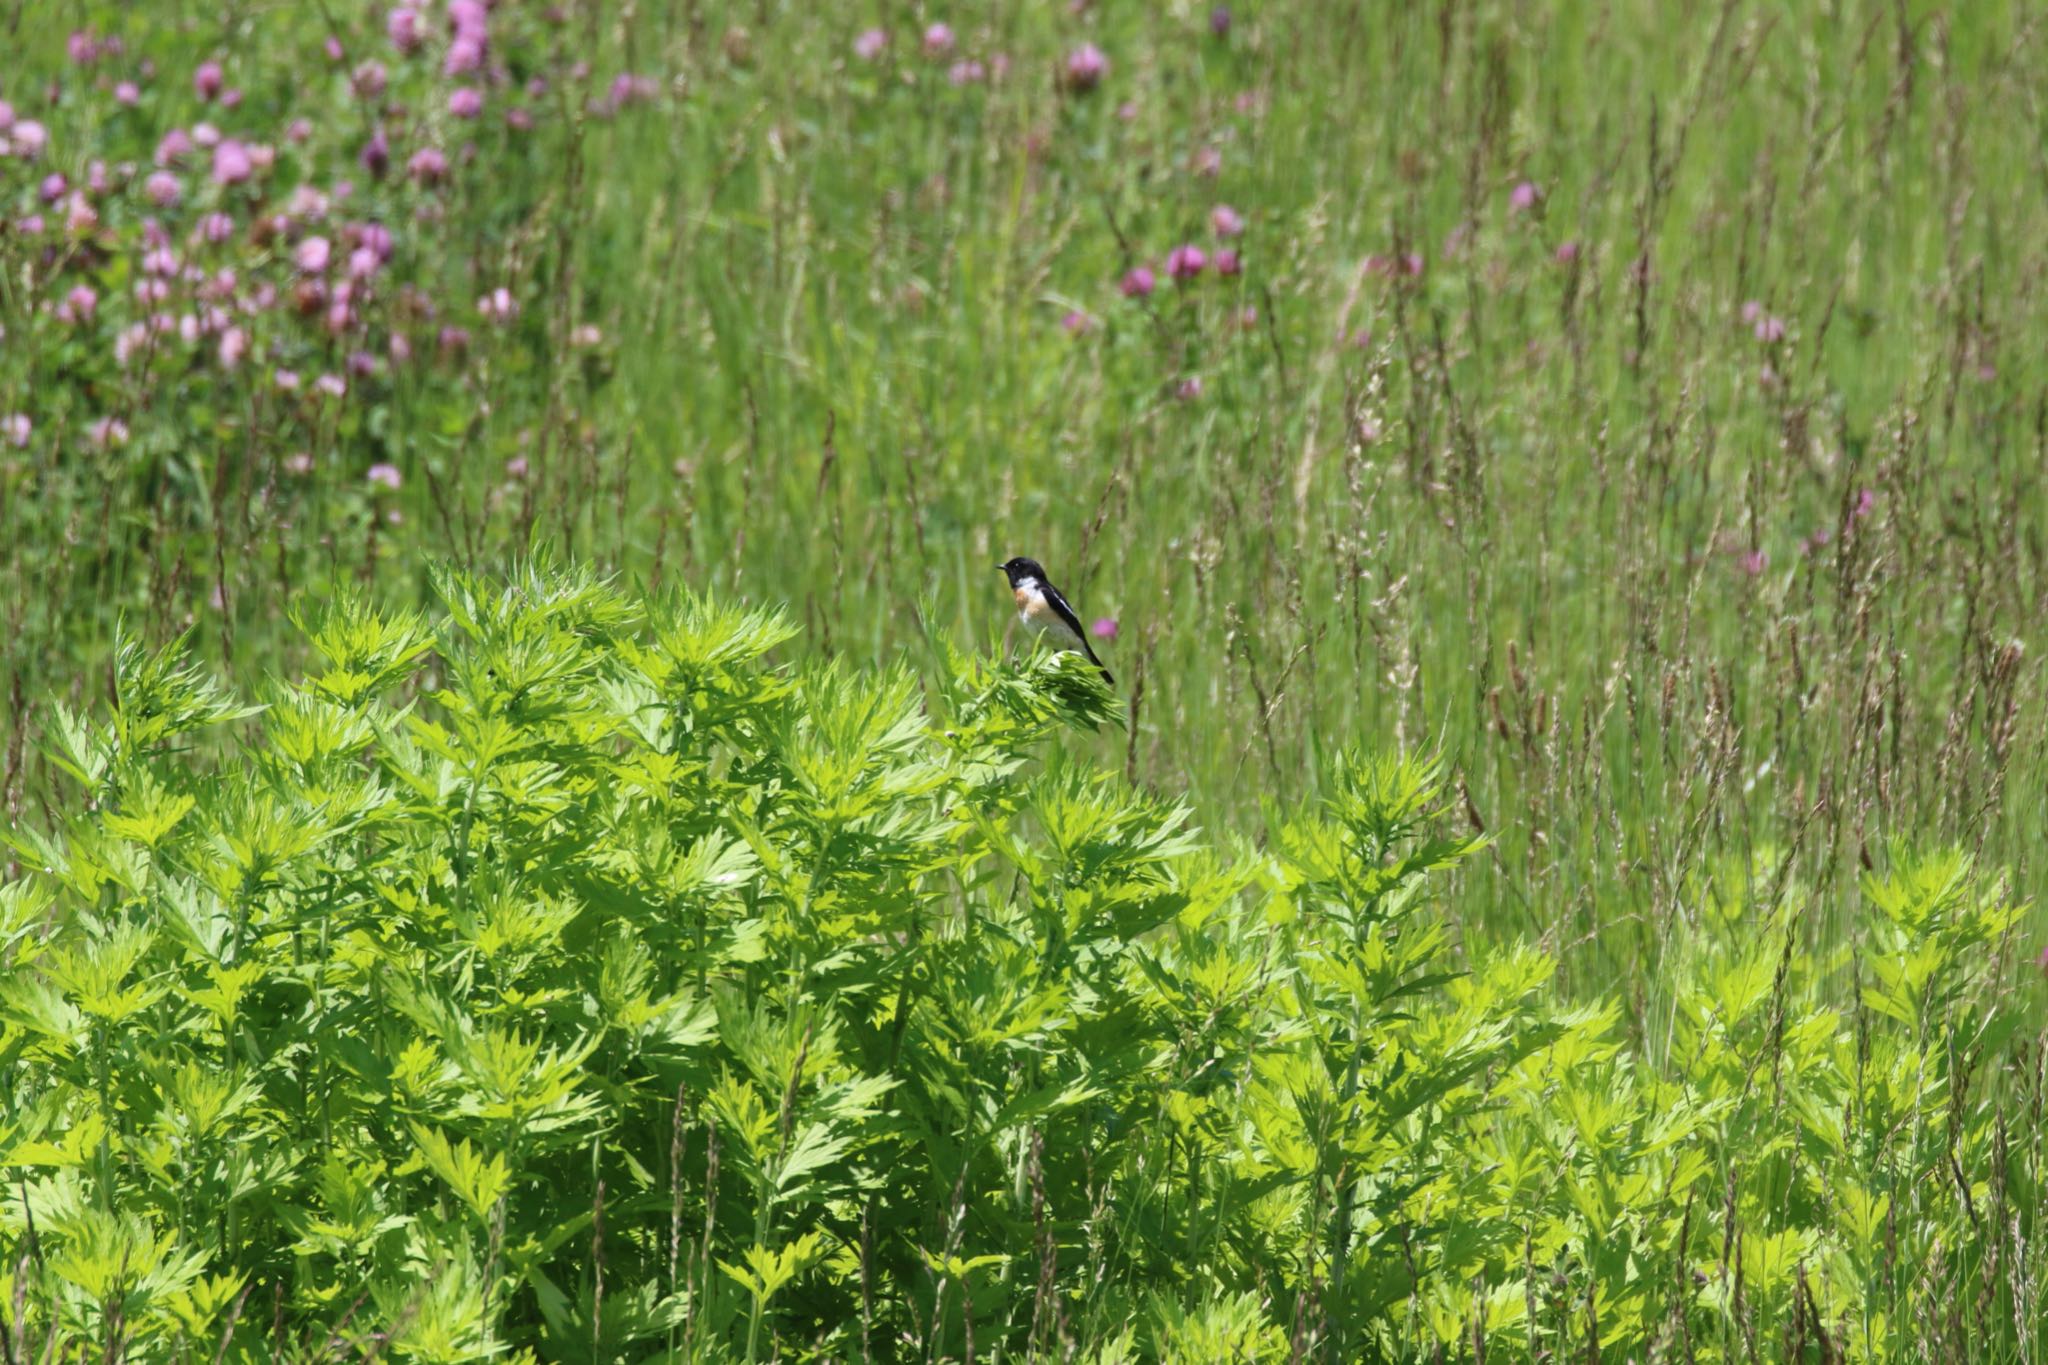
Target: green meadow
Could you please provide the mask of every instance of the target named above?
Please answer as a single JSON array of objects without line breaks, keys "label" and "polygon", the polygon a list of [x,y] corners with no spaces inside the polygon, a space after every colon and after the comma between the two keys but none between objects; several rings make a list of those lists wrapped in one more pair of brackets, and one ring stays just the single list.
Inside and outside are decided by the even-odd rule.
[{"label": "green meadow", "polygon": [[[2037,905],[2048,763],[2045,23],[2024,4],[1092,3],[943,7],[506,0],[64,3],[21,7],[0,78],[0,871],[0,1360],[1126,1361],[2042,1359],[2048,921]],[[1043,560],[1117,679],[1032,650],[996,564]]]}]

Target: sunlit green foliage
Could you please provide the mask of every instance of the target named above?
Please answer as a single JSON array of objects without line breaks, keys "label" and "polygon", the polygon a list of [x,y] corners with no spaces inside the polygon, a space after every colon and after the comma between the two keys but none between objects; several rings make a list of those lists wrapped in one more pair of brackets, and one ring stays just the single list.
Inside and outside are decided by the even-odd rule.
[{"label": "sunlit green foliage", "polygon": [[112,705],[65,717],[48,742],[76,787],[55,829],[14,831],[27,875],[0,888],[1,1311],[10,1361],[84,1349],[97,1359],[705,1360],[994,1358],[1182,1361],[1405,1358],[1918,1359],[1968,1343],[1974,1360],[2042,1351],[2039,1146],[2015,1139],[2041,1095],[2037,1053],[2010,1041],[2027,1019],[2002,996],[2016,909],[1959,854],[1895,854],[1868,879],[1856,939],[1828,962],[1801,946],[1797,886],[1766,912],[1713,884],[1701,922],[1667,960],[1669,1017],[1637,1020],[1632,1000],[1567,1001],[1545,950],[1461,931],[1432,888],[1485,840],[1452,832],[1444,767],[1431,757],[1352,754],[1331,761],[1323,801],[1275,816],[1270,848],[1198,831],[1188,807],[1142,794],[1064,750],[1074,730],[1119,723],[1109,696],[1071,655],[1000,664],[943,650],[935,676],[774,662],[792,629],[775,614],[528,566],[501,582],[445,570],[435,613],[384,615],[348,598],[302,616],[313,662],[244,706],[172,650],[122,649]]}]

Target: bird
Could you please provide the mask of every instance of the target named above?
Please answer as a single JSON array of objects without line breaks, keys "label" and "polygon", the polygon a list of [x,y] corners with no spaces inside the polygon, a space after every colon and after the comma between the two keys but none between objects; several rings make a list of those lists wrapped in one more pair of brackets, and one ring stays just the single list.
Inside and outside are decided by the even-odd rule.
[{"label": "bird", "polygon": [[1033,559],[1019,556],[995,566],[1007,575],[1022,624],[1044,637],[1054,649],[1080,652],[1097,667],[1106,684],[1114,686],[1114,678],[1089,645],[1079,618],[1064,596],[1050,581],[1041,565]]}]

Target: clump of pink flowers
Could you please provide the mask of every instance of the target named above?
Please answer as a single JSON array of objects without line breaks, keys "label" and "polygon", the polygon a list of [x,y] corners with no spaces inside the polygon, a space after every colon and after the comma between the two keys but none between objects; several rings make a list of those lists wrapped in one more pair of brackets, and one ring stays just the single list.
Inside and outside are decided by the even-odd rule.
[{"label": "clump of pink flowers", "polygon": [[[521,49],[567,19],[551,7],[531,17],[495,0],[373,0],[366,45],[351,26],[319,40],[330,65],[246,102],[232,81],[245,57],[222,49],[160,70],[148,57],[124,63],[121,39],[80,28],[64,41],[73,68],[47,87],[53,128],[0,99],[0,165],[11,187],[0,230],[38,262],[30,304],[50,345],[39,350],[4,337],[28,362],[18,393],[45,382],[74,392],[49,395],[53,410],[83,413],[41,428],[107,453],[173,420],[189,390],[230,408],[253,398],[297,441],[350,442],[355,425],[335,423],[335,407],[361,402],[414,360],[415,348],[458,373],[483,352],[543,344],[515,327],[521,307],[510,286],[485,284],[474,314],[491,326],[476,337],[451,319],[468,312],[464,296],[431,292],[442,258],[432,247],[399,256],[393,229],[421,223],[420,243],[439,242],[475,208],[467,191],[492,185],[493,158],[546,115],[551,81],[594,82],[606,117],[660,97],[664,76],[633,70],[595,79],[587,64],[564,62],[558,76],[545,54]],[[26,402],[0,414],[0,450],[25,450],[43,418]],[[605,341],[595,324],[581,324],[567,338],[578,351],[595,352]],[[403,485],[396,466],[378,464],[368,474],[372,488],[396,493]],[[986,79],[981,61],[948,58],[956,84]],[[291,472],[312,473],[316,456],[304,450],[281,462]],[[940,24],[927,36],[936,55],[955,46],[951,31]],[[454,181],[455,166],[476,167],[473,179]],[[870,56],[881,57],[887,42],[877,29]]]}]

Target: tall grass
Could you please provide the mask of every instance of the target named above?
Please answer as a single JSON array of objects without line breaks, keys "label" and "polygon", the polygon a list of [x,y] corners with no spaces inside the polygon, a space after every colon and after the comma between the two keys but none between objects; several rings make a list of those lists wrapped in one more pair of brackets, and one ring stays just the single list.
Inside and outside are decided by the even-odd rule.
[{"label": "tall grass", "polygon": [[[386,124],[459,154],[435,223],[412,223],[416,197],[354,165],[366,114],[345,70],[386,51],[375,12],[336,11],[344,62],[318,54],[325,23],[162,8],[96,17],[162,70],[139,109],[106,111],[110,67],[62,68],[58,24],[24,25],[38,78],[9,88],[24,112],[56,80],[56,159],[140,152],[193,113],[182,73],[213,52],[250,88],[244,122],[317,114],[305,179],[348,177],[396,229],[404,267],[442,312],[411,329],[420,353],[450,319],[478,333],[465,365],[394,367],[325,409],[278,401],[258,382],[219,406],[174,378],[127,387],[159,431],[112,461],[80,451],[103,373],[33,322],[48,249],[12,234],[4,407],[37,409],[39,436],[8,477],[15,802],[41,782],[23,744],[49,695],[85,696],[118,608],[160,631],[195,621],[225,661],[260,665],[279,644],[276,603],[340,571],[416,601],[421,547],[485,565],[538,536],[605,565],[793,604],[810,648],[868,660],[914,643],[921,597],[955,636],[991,641],[1006,612],[991,562],[1013,551],[1042,557],[1089,614],[1114,616],[1137,725],[1122,757],[1137,781],[1191,793],[1219,820],[1313,790],[1316,756],[1357,736],[1448,745],[1470,821],[1500,839],[1461,897],[1467,916],[1542,935],[1592,972],[1644,960],[1669,934],[1704,858],[1732,853],[1824,886],[1818,943],[1874,844],[1899,831],[1956,839],[2030,879],[2043,733],[2033,620],[2040,593],[2036,168],[2010,117],[2039,99],[2025,7],[1840,6],[1798,13],[1624,5],[1589,12],[1491,4],[1385,13],[1297,4],[1241,12],[1220,40],[1192,7],[959,22],[959,46],[1001,73],[957,88],[900,19],[879,61],[853,54],[857,15],[823,22],[770,6],[571,10],[559,24],[504,18],[496,40],[510,80],[550,76],[531,134],[428,118],[451,81],[396,62]],[[1209,233],[1218,202],[1244,215],[1243,273],[1121,298],[1124,271]],[[1058,59],[1088,38],[1110,55],[1109,78],[1088,97],[1060,91]],[[660,98],[614,117],[585,106],[622,69],[654,76]],[[524,309],[508,336],[480,323],[469,301],[507,283]],[[404,475],[400,492],[368,497],[361,470],[385,458]],[[275,362],[338,367],[344,345],[314,342]],[[300,448],[317,462],[306,480],[276,472]]]}]

